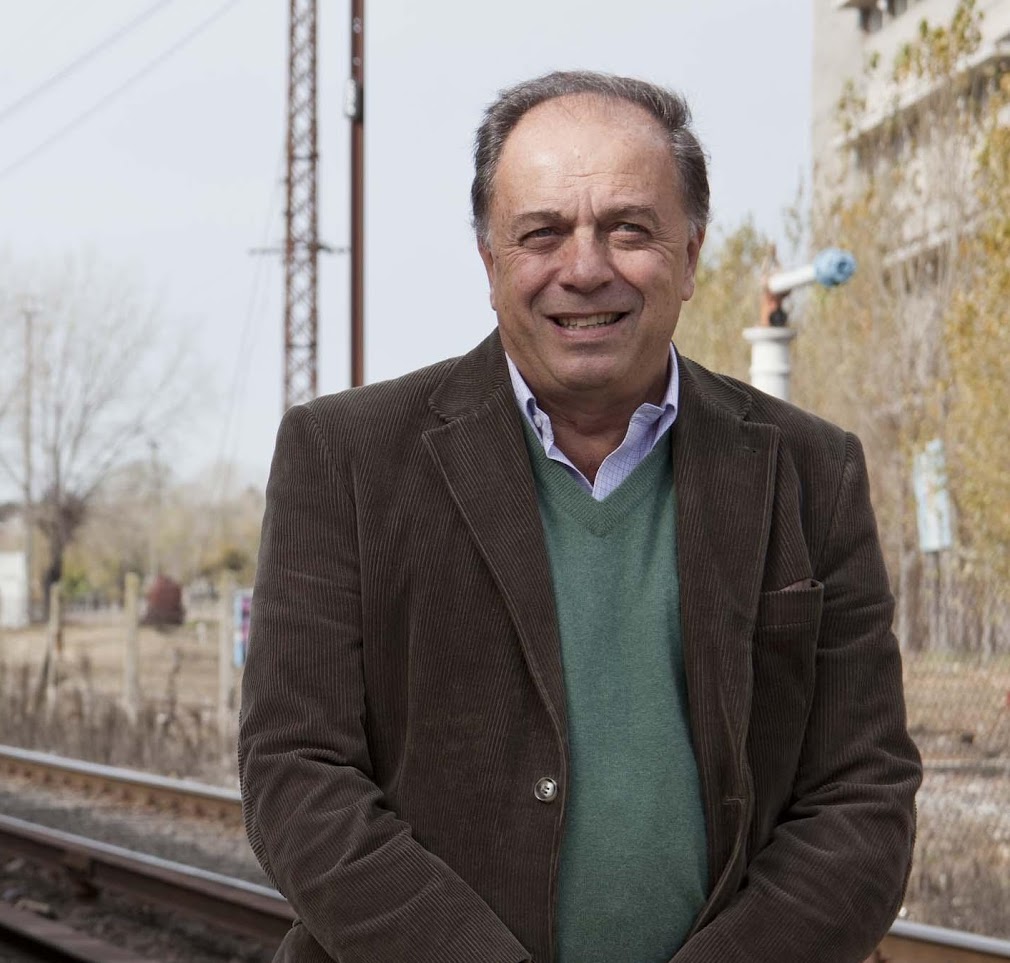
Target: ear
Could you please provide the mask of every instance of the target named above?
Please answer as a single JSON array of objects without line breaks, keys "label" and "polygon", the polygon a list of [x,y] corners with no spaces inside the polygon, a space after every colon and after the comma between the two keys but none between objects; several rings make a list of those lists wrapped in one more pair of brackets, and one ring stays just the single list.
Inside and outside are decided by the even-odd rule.
[{"label": "ear", "polygon": [[488,246],[482,241],[478,241],[477,245],[480,256],[484,264],[488,279],[489,287],[489,299],[492,310],[497,310],[495,300],[495,267],[493,254]]},{"label": "ear", "polygon": [[700,253],[706,234],[705,229],[703,228],[697,231],[693,231],[687,246],[687,261],[683,278],[681,295],[683,301],[688,301],[694,295],[696,272]]}]

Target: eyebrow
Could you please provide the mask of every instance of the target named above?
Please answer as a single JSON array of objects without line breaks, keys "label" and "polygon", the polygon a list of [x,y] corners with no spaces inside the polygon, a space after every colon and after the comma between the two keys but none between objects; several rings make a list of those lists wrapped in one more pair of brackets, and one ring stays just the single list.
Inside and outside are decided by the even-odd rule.
[{"label": "eyebrow", "polygon": [[646,220],[655,225],[658,219],[655,208],[648,205],[624,205],[604,213],[608,219],[616,221],[635,220]]},{"label": "eyebrow", "polygon": [[[648,205],[621,205],[602,212],[601,219],[607,221],[646,220],[654,225],[658,220],[655,209]],[[515,217],[512,223],[513,228],[521,229],[527,225],[537,223],[541,224],[546,223],[551,224],[567,221],[567,216],[558,209],[540,209],[521,213]]]},{"label": "eyebrow", "polygon": [[512,220],[512,225],[517,228],[521,228],[533,223],[555,223],[566,220],[564,216],[559,210],[553,209],[542,209],[540,210],[529,211],[518,215]]}]

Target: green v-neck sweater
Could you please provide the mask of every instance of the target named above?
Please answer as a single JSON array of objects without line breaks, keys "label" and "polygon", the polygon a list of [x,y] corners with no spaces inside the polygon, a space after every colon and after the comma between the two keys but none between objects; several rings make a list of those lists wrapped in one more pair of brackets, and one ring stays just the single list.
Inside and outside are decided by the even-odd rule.
[{"label": "green v-neck sweater", "polygon": [[675,502],[670,433],[613,493],[600,502],[583,490],[562,465],[548,459],[531,428],[523,418],[552,574],[565,678],[571,767],[560,868],[556,931],[559,963],[667,963],[682,944],[707,895],[706,832],[698,773],[691,738],[680,626]]}]

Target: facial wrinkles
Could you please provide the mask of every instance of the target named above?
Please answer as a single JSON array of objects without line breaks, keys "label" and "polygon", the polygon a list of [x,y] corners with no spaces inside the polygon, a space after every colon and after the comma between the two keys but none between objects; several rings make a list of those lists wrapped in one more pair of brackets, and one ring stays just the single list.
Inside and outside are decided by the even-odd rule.
[{"label": "facial wrinkles", "polygon": [[[648,208],[650,199],[668,194],[671,206],[676,206],[676,185],[663,185],[656,189],[650,181],[644,181],[641,170],[609,170],[605,167],[571,171],[541,155],[538,159],[541,171],[506,183],[499,184],[500,223],[507,228],[503,240],[507,246],[520,243],[525,232],[535,227],[554,226],[606,228],[609,220],[623,209]],[[656,241],[673,242],[677,240],[670,232],[661,230],[662,212],[657,210],[650,231]],[[556,213],[563,224],[555,225],[546,217],[543,224],[526,215],[539,211]],[[527,185],[531,182],[538,184],[539,190],[532,197]]]},{"label": "facial wrinkles", "polygon": [[[527,139],[506,146],[496,186],[496,197],[509,221],[527,210],[555,208],[562,211],[573,202],[573,194],[580,199],[584,192],[597,193],[613,192],[619,197],[626,194],[628,204],[641,203],[641,198],[655,193],[653,184],[643,182],[643,172],[637,165],[631,168],[629,159],[624,155],[623,140],[619,137],[609,140],[592,139],[587,132],[585,143],[541,143]],[[656,149],[666,155],[668,149],[661,137],[656,136]],[[539,187],[535,196],[530,194],[530,185]],[[641,127],[637,124],[627,125],[637,130]],[[508,156],[510,147],[515,151],[514,156]],[[516,203],[521,198],[521,207]]]},{"label": "facial wrinkles", "polygon": [[[570,207],[574,208],[579,215],[592,214],[600,204],[598,196],[609,197],[612,203],[631,206],[641,205],[644,197],[648,195],[649,184],[643,184],[640,172],[629,170],[588,169],[579,171],[561,170],[552,165],[552,169],[542,176],[543,208],[554,208],[560,210]],[[526,206],[536,209],[541,206],[538,199],[526,201]]]},{"label": "facial wrinkles", "polygon": [[[678,241],[661,228],[662,218],[659,211],[650,219],[648,239],[638,239],[626,249],[609,232],[620,223],[624,208],[650,207],[642,193],[635,189],[640,182],[630,174],[620,176],[618,185],[607,184],[610,175],[586,172],[575,177],[563,178],[517,212],[516,220],[530,210],[556,211],[556,219],[544,219],[545,224],[559,230],[563,236],[548,250],[529,250],[521,242],[524,233],[541,225],[540,219],[522,220],[511,233],[517,236],[498,255],[518,269],[512,280],[525,278],[530,308],[542,317],[553,317],[562,314],[594,314],[610,312],[636,315],[643,305],[640,293],[623,274],[630,258],[636,258],[639,250],[650,249],[670,262],[677,257]],[[563,270],[574,258],[601,259],[575,281],[571,273]],[[635,222],[642,220],[641,212],[635,212]],[[529,283],[539,276],[540,283]]]},{"label": "facial wrinkles", "polygon": [[[685,257],[689,228],[682,214],[675,168],[669,164],[668,143],[657,133],[647,150],[657,155],[644,161],[641,151],[629,158],[623,129],[637,136],[643,127],[620,118],[608,137],[599,138],[592,113],[589,124],[572,129],[567,139],[562,139],[555,124],[544,125],[531,135],[520,126],[514,141],[505,148],[492,201],[494,232],[490,244],[504,271],[498,277],[502,292],[513,288],[518,296],[499,300],[546,316],[562,311],[633,310],[642,304],[638,271],[649,271],[647,258],[659,256],[674,274]],[[607,270],[587,270],[587,288],[560,283],[573,277],[560,269],[566,259],[580,256],[606,258],[614,272],[601,287],[594,287],[594,274],[607,275]],[[620,229],[624,208],[645,208],[653,211],[640,235]],[[551,228],[562,236],[529,243],[526,236],[540,228]],[[632,211],[627,220],[642,225],[639,212]],[[543,217],[527,216],[542,211]]]}]

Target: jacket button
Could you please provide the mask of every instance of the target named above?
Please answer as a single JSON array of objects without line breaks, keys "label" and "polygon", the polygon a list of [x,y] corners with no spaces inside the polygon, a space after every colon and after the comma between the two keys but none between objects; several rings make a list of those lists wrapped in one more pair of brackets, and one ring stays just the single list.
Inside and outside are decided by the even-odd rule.
[{"label": "jacket button", "polygon": [[556,780],[550,777],[543,777],[537,781],[534,790],[534,795],[539,801],[547,803],[553,802],[557,795],[558,791],[558,786]]}]

